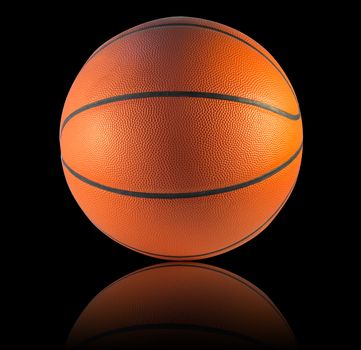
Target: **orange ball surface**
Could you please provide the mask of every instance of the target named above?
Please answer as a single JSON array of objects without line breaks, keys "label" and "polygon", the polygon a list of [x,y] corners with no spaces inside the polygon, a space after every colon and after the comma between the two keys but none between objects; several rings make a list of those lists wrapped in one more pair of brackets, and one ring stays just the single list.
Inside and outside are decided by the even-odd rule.
[{"label": "orange ball surface", "polygon": [[144,23],[118,35],[101,46],[84,65],[73,84],[66,100],[61,120],[60,139],[64,173],[72,194],[89,219],[103,232],[116,241],[136,251],[159,258],[179,260],[198,259],[220,254],[243,244],[265,229],[282,207],[293,189],[300,167],[302,151],[302,122],[296,96],[288,79],[282,69],[271,55],[255,41],[234,29],[208,20],[184,17],[171,17]]}]

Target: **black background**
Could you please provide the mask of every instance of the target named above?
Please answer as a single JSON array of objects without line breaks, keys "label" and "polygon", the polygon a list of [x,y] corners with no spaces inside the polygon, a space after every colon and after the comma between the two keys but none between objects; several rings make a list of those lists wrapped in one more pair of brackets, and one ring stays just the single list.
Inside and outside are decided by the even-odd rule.
[{"label": "black background", "polygon": [[158,18],[177,15],[205,18],[225,24],[245,33],[265,47],[281,65],[292,83],[299,100],[304,124],[304,154],[298,182],[286,205],[266,231],[241,247],[222,255],[201,261],[233,272],[248,280],[266,293],[278,307],[290,324],[297,338],[301,348],[311,348],[329,341],[329,331],[326,326],[329,298],[325,290],[329,280],[330,264],[325,254],[328,248],[327,232],[323,215],[318,208],[324,205],[318,179],[325,165],[318,155],[322,152],[319,99],[323,76],[323,58],[329,51],[324,35],[329,29],[327,22],[320,21],[320,14],[305,8],[303,12],[290,8],[284,8],[279,11],[270,8],[237,10],[224,14],[218,7],[199,10],[182,7],[158,10],[138,11],[123,10],[121,5],[112,9],[99,7],[85,11],[59,5],[47,10],[47,16],[43,16],[36,26],[36,39],[33,43],[33,51],[39,45],[41,54],[38,61],[41,78],[37,94],[44,97],[44,104],[38,118],[37,131],[44,142],[40,153],[45,165],[43,193],[44,197],[41,215],[45,219],[38,222],[39,242],[37,246],[37,254],[42,257],[36,266],[42,277],[39,285],[41,304],[44,308],[41,327],[49,328],[47,344],[50,349],[62,348],[73,325],[80,313],[95,295],[109,284],[126,274],[161,261],[135,253],[115,243],[97,230],[88,220],[77,205],[67,187],[61,168],[58,136],[61,111],[68,91],[79,70],[93,51],[112,36],[141,23]]}]

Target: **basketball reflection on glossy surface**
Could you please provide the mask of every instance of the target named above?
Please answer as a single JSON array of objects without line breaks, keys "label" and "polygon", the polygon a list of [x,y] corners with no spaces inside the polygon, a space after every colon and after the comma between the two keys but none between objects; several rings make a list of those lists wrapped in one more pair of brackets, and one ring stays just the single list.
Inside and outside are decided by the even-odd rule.
[{"label": "basketball reflection on glossy surface", "polygon": [[296,345],[292,331],[281,313],[267,296],[255,286],[238,276],[225,270],[208,265],[192,263],[167,263],[148,267],[132,273],[120,279],[106,288],[94,298],[82,313],[71,331],[67,345],[67,349],[204,349],[295,349]]}]

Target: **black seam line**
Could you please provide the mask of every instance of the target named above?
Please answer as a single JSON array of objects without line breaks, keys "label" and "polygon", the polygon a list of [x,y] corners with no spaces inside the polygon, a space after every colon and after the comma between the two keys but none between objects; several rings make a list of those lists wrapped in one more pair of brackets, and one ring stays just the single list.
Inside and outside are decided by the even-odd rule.
[{"label": "black seam line", "polygon": [[264,53],[254,46],[243,39],[233,34],[226,32],[226,31],[209,26],[189,23],[169,23],[167,24],[162,24],[150,26],[138,29],[129,33],[121,34],[103,45],[96,50],[88,59],[85,64],[91,59],[98,53],[106,47],[114,42],[132,34],[136,33],[150,29],[155,29],[165,27],[193,27],[206,29],[220,33],[224,34],[237,40],[248,46],[256,51],[261,55],[279,72],[290,88],[292,93],[296,97],[294,90],[291,84],[288,79],[285,75]]},{"label": "black seam line", "polygon": [[238,184],[226,187],[209,190],[199,191],[195,192],[175,193],[157,193],[145,192],[131,191],[120,189],[115,188],[100,184],[81,175],[67,165],[63,158],[62,160],[63,164],[71,174],[83,182],[87,184],[105,191],[111,192],[116,194],[128,196],[141,198],[158,199],[181,199],[199,197],[214,195],[225,193],[241,189],[255,184],[265,180],[277,173],[289,165],[298,155],[301,152],[303,144],[301,144],[297,151],[284,163],[270,171],[265,174],[251,180]]},{"label": "black seam line", "polygon": [[233,337],[246,342],[253,345],[256,345],[258,350],[259,346],[265,349],[272,349],[266,344],[259,340],[234,331],[208,326],[193,324],[171,323],[156,323],[154,324],[147,324],[135,325],[122,328],[118,328],[107,331],[90,337],[84,340],[76,345],[71,347],[74,349],[113,335],[117,334],[121,334],[134,332],[141,331],[172,330],[176,330],[198,332],[202,332],[212,334],[216,334],[220,335]]},{"label": "black seam line", "polygon": [[220,253],[225,250],[227,250],[238,245],[243,242],[258,234],[260,230],[274,219],[274,218],[282,208],[288,199],[292,192],[295,185],[294,184],[284,200],[281,204],[271,216],[260,226],[255,230],[246,236],[239,240],[227,246],[217,250],[205,253],[193,255],[181,256],[180,255],[176,256],[160,254],[158,254],[141,250],[128,245],[112,237],[108,234],[102,230],[96,225],[93,223],[99,230],[111,239],[124,246],[139,253],[147,254],[155,257],[164,258],[175,258],[179,259],[190,258],[198,258],[202,257],[206,258],[206,257],[215,253]]},{"label": "black seam line", "polygon": [[83,106],[72,112],[69,116],[65,118],[61,128],[61,133],[68,122],[73,118],[80,113],[93,108],[107,104],[135,99],[156,98],[177,98],[181,97],[192,98],[198,98],[222,100],[241,103],[256,106],[292,120],[297,120],[300,118],[300,114],[299,110],[296,114],[292,114],[260,101],[237,96],[217,93],[192,91],[153,91],[149,92],[143,92],[128,94],[114,96],[96,101]]}]

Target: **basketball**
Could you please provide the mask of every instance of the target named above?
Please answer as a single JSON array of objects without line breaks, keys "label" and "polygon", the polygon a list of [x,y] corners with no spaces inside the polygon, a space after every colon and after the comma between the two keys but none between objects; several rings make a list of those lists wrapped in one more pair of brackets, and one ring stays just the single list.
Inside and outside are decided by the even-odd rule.
[{"label": "basketball", "polygon": [[274,58],[259,44],[241,32],[221,24],[207,20],[187,17],[170,17],[147,22],[121,33],[100,46],[85,63],[70,89],[63,110],[60,127],[61,160],[67,183],[75,199],[89,220],[101,231],[115,241],[135,251],[158,258],[173,260],[190,260],[206,258],[234,249],[255,237],[269,225],[289,198],[297,178],[302,158],[303,138],[301,115],[296,96],[289,79]]},{"label": "basketball", "polygon": [[84,309],[70,332],[67,343],[67,349],[188,349],[196,348],[204,349],[297,349],[294,334],[285,318],[268,296],[250,282],[233,273],[213,266],[188,262],[177,262],[150,266],[124,276],[101,291]]}]

